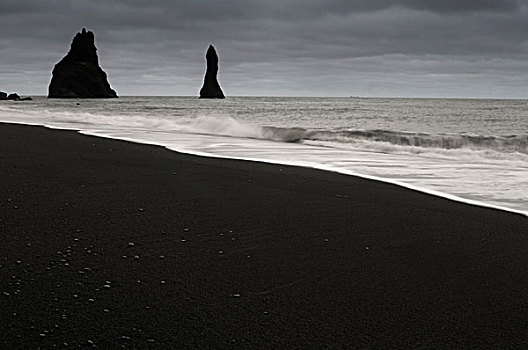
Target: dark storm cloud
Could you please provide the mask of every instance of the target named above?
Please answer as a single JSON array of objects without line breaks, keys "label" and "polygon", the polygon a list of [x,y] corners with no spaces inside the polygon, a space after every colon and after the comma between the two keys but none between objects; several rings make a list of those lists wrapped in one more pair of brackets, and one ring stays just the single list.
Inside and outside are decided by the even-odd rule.
[{"label": "dark storm cloud", "polygon": [[430,95],[451,91],[456,95],[486,95],[490,90],[487,86],[500,84],[502,96],[527,96],[526,89],[519,89],[522,79],[528,80],[527,60],[528,56],[528,17],[527,0],[450,0],[438,1],[428,0],[370,1],[348,0],[215,0],[161,1],[117,0],[51,1],[21,0],[13,3],[0,0],[0,89],[45,93],[53,65],[67,52],[73,35],[84,26],[95,32],[101,63],[109,75],[111,84],[122,94],[176,94],[195,95],[200,86],[204,67],[203,55],[209,43],[215,44],[220,56],[220,79],[227,94],[239,94],[406,95],[421,92]]},{"label": "dark storm cloud", "polygon": [[515,0],[444,0],[440,1],[430,0],[410,0],[406,1],[402,1],[402,4],[416,9],[449,13],[464,12],[500,11],[518,11],[520,8],[519,3]]}]

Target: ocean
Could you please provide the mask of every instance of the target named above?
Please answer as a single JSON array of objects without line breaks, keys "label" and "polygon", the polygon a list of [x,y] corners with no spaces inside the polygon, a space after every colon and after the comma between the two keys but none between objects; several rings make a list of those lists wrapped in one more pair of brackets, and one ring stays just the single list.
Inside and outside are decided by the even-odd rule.
[{"label": "ocean", "polygon": [[294,98],[272,97],[229,97],[224,100],[202,100],[195,97],[126,97],[98,100],[83,99],[79,100],[50,99],[37,97],[32,101],[17,102],[3,101],[0,105],[0,122],[42,125],[53,128],[78,130],[85,134],[165,146],[171,150],[205,156],[231,158],[310,167],[394,183],[406,187],[459,201],[516,212],[528,215],[528,100],[414,99],[380,98]]}]

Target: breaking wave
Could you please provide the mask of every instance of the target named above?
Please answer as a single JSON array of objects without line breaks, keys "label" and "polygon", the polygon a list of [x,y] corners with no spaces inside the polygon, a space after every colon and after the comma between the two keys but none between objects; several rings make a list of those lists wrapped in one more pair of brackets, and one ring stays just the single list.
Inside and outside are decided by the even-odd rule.
[{"label": "breaking wave", "polygon": [[309,133],[307,139],[318,141],[326,141],[343,143],[356,142],[359,140],[365,140],[390,144],[400,146],[409,146],[423,148],[436,148],[448,150],[459,149],[465,149],[481,151],[486,150],[490,150],[503,153],[515,153],[528,154],[528,135],[490,136],[459,134],[440,134],[412,133],[383,130],[368,130],[364,131],[358,130],[351,131],[344,131],[330,132],[324,131]]},{"label": "breaking wave", "polygon": [[168,115],[113,115],[93,114],[85,112],[72,112],[43,110],[22,112],[6,107],[0,107],[0,111],[5,115],[11,115],[17,119],[24,113],[27,120],[32,120],[35,116],[44,114],[51,123],[48,125],[63,126],[71,126],[82,124],[86,127],[105,128],[123,128],[146,129],[157,131],[172,131],[188,133],[270,140],[282,142],[303,142],[336,147],[355,147],[372,149],[384,152],[401,151],[415,153],[431,151],[435,152],[460,149],[472,151],[490,151],[503,154],[516,154],[524,157],[528,156],[528,134],[500,136],[460,134],[424,133],[417,133],[379,129],[375,130],[336,130],[310,129],[298,127],[263,126],[239,121],[226,115],[214,115],[200,116],[190,119],[181,120]]},{"label": "breaking wave", "polygon": [[493,151],[503,153],[517,153],[528,155],[528,135],[488,136],[484,135],[415,133],[386,130],[318,130],[295,127],[260,126],[243,123],[229,117],[209,117],[200,117],[178,127],[181,131],[226,136],[263,139],[285,142],[322,141],[326,143],[345,144],[355,144],[369,142],[374,142],[379,144],[418,148],[451,150],[462,149],[480,151]]}]

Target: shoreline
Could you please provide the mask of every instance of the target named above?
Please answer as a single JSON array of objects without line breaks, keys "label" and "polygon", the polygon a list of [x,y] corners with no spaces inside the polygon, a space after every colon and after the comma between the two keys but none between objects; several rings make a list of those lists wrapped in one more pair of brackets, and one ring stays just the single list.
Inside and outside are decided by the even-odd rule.
[{"label": "shoreline", "polygon": [[[333,173],[356,177],[368,180],[377,181],[400,187],[406,189],[441,198],[450,200],[454,202],[485,208],[499,210],[528,217],[528,211],[524,211],[497,205],[490,204],[475,200],[465,198],[455,195],[408,184],[404,182],[386,179],[382,177],[363,174],[335,167],[324,166],[316,164],[309,164],[289,162],[290,163],[258,158],[250,158],[223,156],[202,152],[194,152],[175,148],[173,149],[160,144],[144,142],[125,138],[115,138],[107,137],[107,138],[142,144],[161,146],[171,151],[202,157],[207,157],[211,158],[255,162],[269,164],[298,167],[326,171]],[[99,137],[105,137],[93,133],[78,131],[82,134]]]},{"label": "shoreline", "polygon": [[5,306],[0,321],[1,343],[13,349],[83,346],[154,348],[270,348],[315,347],[321,348],[458,347],[479,346],[520,347],[528,343],[525,327],[528,317],[528,257],[524,249],[528,244],[528,220],[522,215],[460,203],[385,183],[316,169],[186,155],[155,146],[84,135],[75,131],[2,123],[0,127],[0,205],[0,228],[4,242],[0,248],[0,296]]},{"label": "shoreline", "polygon": [[33,124],[10,122],[0,121],[0,123],[22,125],[39,126],[53,130],[65,130],[74,131],[82,135],[97,137],[134,143],[162,147],[170,151],[194,156],[220,159],[246,161],[286,166],[290,166],[321,170],[344,175],[357,177],[369,180],[377,181],[401,187],[405,189],[411,190],[461,203],[475,206],[503,211],[528,217],[528,211],[516,209],[498,205],[491,204],[476,200],[465,198],[460,196],[409,184],[404,182],[387,179],[379,176],[367,175],[341,168],[326,166],[314,163],[290,162],[283,162],[276,160],[271,160],[260,158],[226,156],[203,152],[196,152],[175,147],[172,148],[161,143],[124,137],[114,137],[101,133],[85,130],[70,128],[63,128],[40,124]]}]

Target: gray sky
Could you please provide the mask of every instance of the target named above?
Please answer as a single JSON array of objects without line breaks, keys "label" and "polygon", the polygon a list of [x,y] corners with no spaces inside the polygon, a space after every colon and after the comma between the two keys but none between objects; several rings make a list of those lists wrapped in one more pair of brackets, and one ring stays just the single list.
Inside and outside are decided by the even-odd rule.
[{"label": "gray sky", "polygon": [[313,96],[460,97],[505,98],[528,98],[528,0],[206,0],[168,0],[156,1],[134,0],[26,0],[10,1],[0,0],[0,90],[22,94],[46,94],[53,66],[67,53],[73,36],[84,27],[95,33],[101,67],[107,72],[111,86],[121,95],[198,95],[205,68],[205,52],[210,42],[216,47],[220,60],[219,81],[226,95]]}]

